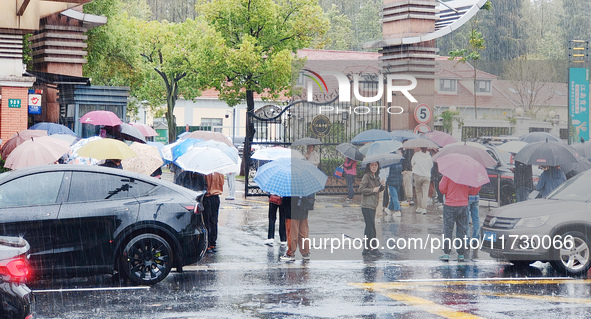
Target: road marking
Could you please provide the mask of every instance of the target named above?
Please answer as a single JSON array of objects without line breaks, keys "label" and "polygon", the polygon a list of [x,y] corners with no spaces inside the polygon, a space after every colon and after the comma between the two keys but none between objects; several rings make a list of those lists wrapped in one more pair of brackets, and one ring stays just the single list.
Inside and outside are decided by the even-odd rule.
[{"label": "road marking", "polygon": [[[488,292],[480,290],[478,291],[471,291],[466,287],[477,286],[490,286],[490,287],[502,285],[548,285],[571,284],[591,284],[591,279],[578,279],[559,277],[537,277],[533,278],[513,278],[509,279],[503,278],[481,278],[447,279],[419,279],[403,280],[392,282],[362,283],[351,283],[350,285],[376,293],[380,294],[427,312],[448,318],[481,318],[465,312],[455,310],[449,307],[438,304],[429,300],[404,293],[402,291],[436,292],[471,295],[472,294],[502,298],[515,298],[543,302],[586,304],[591,304],[591,299],[579,298],[572,298],[560,296],[550,296],[514,293]],[[453,287],[448,286],[464,286],[464,289]]]},{"label": "road marking", "polygon": [[116,287],[94,288],[83,288],[61,289],[49,289],[33,290],[34,293],[43,293],[64,292],[70,292],[93,291],[105,291],[128,290],[147,290],[151,288],[147,286],[140,286],[138,287]]}]

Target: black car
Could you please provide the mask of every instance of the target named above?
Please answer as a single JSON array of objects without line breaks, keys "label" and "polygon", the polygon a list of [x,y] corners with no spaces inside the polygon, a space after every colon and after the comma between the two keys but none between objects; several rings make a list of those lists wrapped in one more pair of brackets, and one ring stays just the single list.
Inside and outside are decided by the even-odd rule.
[{"label": "black car", "polygon": [[0,174],[0,235],[11,236],[23,236],[31,246],[31,265],[36,274],[65,275],[78,275],[117,272],[130,279],[133,283],[151,285],[163,280],[174,266],[180,272],[184,265],[195,263],[201,259],[207,246],[205,229],[201,213],[202,207],[197,199],[201,194],[166,181],[123,170],[103,167],[75,165],[46,165]]},{"label": "black car", "polygon": [[500,196],[501,206],[516,202],[514,175],[513,171],[514,165],[510,163],[510,154],[499,150],[494,146],[489,144],[485,144],[488,153],[497,161],[497,165],[493,167],[487,167],[487,171],[490,181],[490,182],[482,186],[479,194],[482,199],[498,202],[499,188],[500,190]]},{"label": "black car", "polygon": [[21,237],[6,237],[0,236],[0,319],[28,319],[33,318],[34,308],[34,297],[30,289],[26,286],[25,282],[31,275],[27,259],[29,248],[29,244]]}]

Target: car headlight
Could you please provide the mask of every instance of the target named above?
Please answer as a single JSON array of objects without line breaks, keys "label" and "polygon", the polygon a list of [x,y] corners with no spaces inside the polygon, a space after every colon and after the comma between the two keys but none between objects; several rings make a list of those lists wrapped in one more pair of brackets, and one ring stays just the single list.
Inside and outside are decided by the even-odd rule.
[{"label": "car headlight", "polygon": [[527,218],[523,218],[521,219],[516,223],[514,228],[534,228],[539,227],[543,225],[549,220],[550,216],[551,215],[543,215],[545,216],[540,216]]}]

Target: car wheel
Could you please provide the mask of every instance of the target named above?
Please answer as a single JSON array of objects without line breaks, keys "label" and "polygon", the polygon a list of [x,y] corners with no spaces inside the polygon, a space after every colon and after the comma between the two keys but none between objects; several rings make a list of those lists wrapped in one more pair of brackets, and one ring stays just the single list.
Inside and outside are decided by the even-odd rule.
[{"label": "car wheel", "polygon": [[507,205],[516,202],[516,196],[514,187],[510,185],[506,184],[506,185],[501,186],[500,192],[501,206]]},{"label": "car wheel", "polygon": [[551,264],[556,270],[569,275],[574,275],[583,274],[587,272],[591,266],[591,245],[586,235],[577,231],[570,231],[561,236],[563,237],[572,236],[572,247],[570,248],[554,249],[554,260],[551,261]]},{"label": "car wheel", "polygon": [[172,268],[173,260],[173,252],[167,241],[163,238],[154,234],[142,234],[131,239],[124,248],[121,258],[122,269],[131,282],[140,285],[153,285],[164,279],[168,275]]}]

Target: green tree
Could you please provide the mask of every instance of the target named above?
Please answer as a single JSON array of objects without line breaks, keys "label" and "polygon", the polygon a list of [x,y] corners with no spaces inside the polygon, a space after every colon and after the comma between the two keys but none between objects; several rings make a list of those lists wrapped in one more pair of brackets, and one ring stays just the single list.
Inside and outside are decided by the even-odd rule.
[{"label": "green tree", "polygon": [[337,5],[333,4],[330,10],[326,12],[326,16],[330,21],[330,27],[327,32],[325,36],[328,41],[329,42],[325,45],[325,49],[334,50],[350,50],[352,46],[352,28],[351,20],[345,15],[341,13],[338,9]]},{"label": "green tree", "polygon": [[[265,98],[274,99],[289,92],[292,75],[291,66],[296,50],[309,46],[317,36],[324,36],[329,24],[316,0],[201,0],[196,9],[202,16],[222,37],[220,51],[211,55],[216,57],[209,64],[215,67],[217,76],[212,77],[214,86],[220,93],[220,98],[233,107],[244,100],[247,105],[247,112],[252,113],[254,109],[254,93],[263,94]],[[250,130],[251,126],[248,122],[246,127]],[[246,150],[250,144],[247,138]]]},{"label": "green tree", "polygon": [[176,125],[174,117],[174,109],[177,101],[180,96],[186,99],[191,99],[199,95],[201,90],[207,87],[209,82],[208,73],[208,67],[204,64],[212,59],[208,56],[216,46],[216,33],[203,22],[189,19],[182,23],[172,23],[165,21],[144,21],[131,18],[130,23],[135,26],[137,37],[137,51],[142,58],[142,62],[139,66],[142,76],[142,85],[136,92],[138,97],[147,100],[153,105],[161,105],[162,101],[166,103],[165,113],[169,130],[169,141],[174,141],[176,137]]},{"label": "green tree", "polygon": [[[477,96],[476,91],[477,63],[481,56],[481,51],[485,49],[485,41],[483,35],[478,29],[478,20],[473,18],[471,25],[472,28],[469,37],[468,44],[468,48],[463,49],[459,49],[449,52],[449,60],[458,60],[458,63],[465,63],[471,61],[473,66],[474,74],[473,87],[475,120],[477,117]],[[488,2],[481,8],[489,11],[492,7],[490,1],[486,1]]]}]

